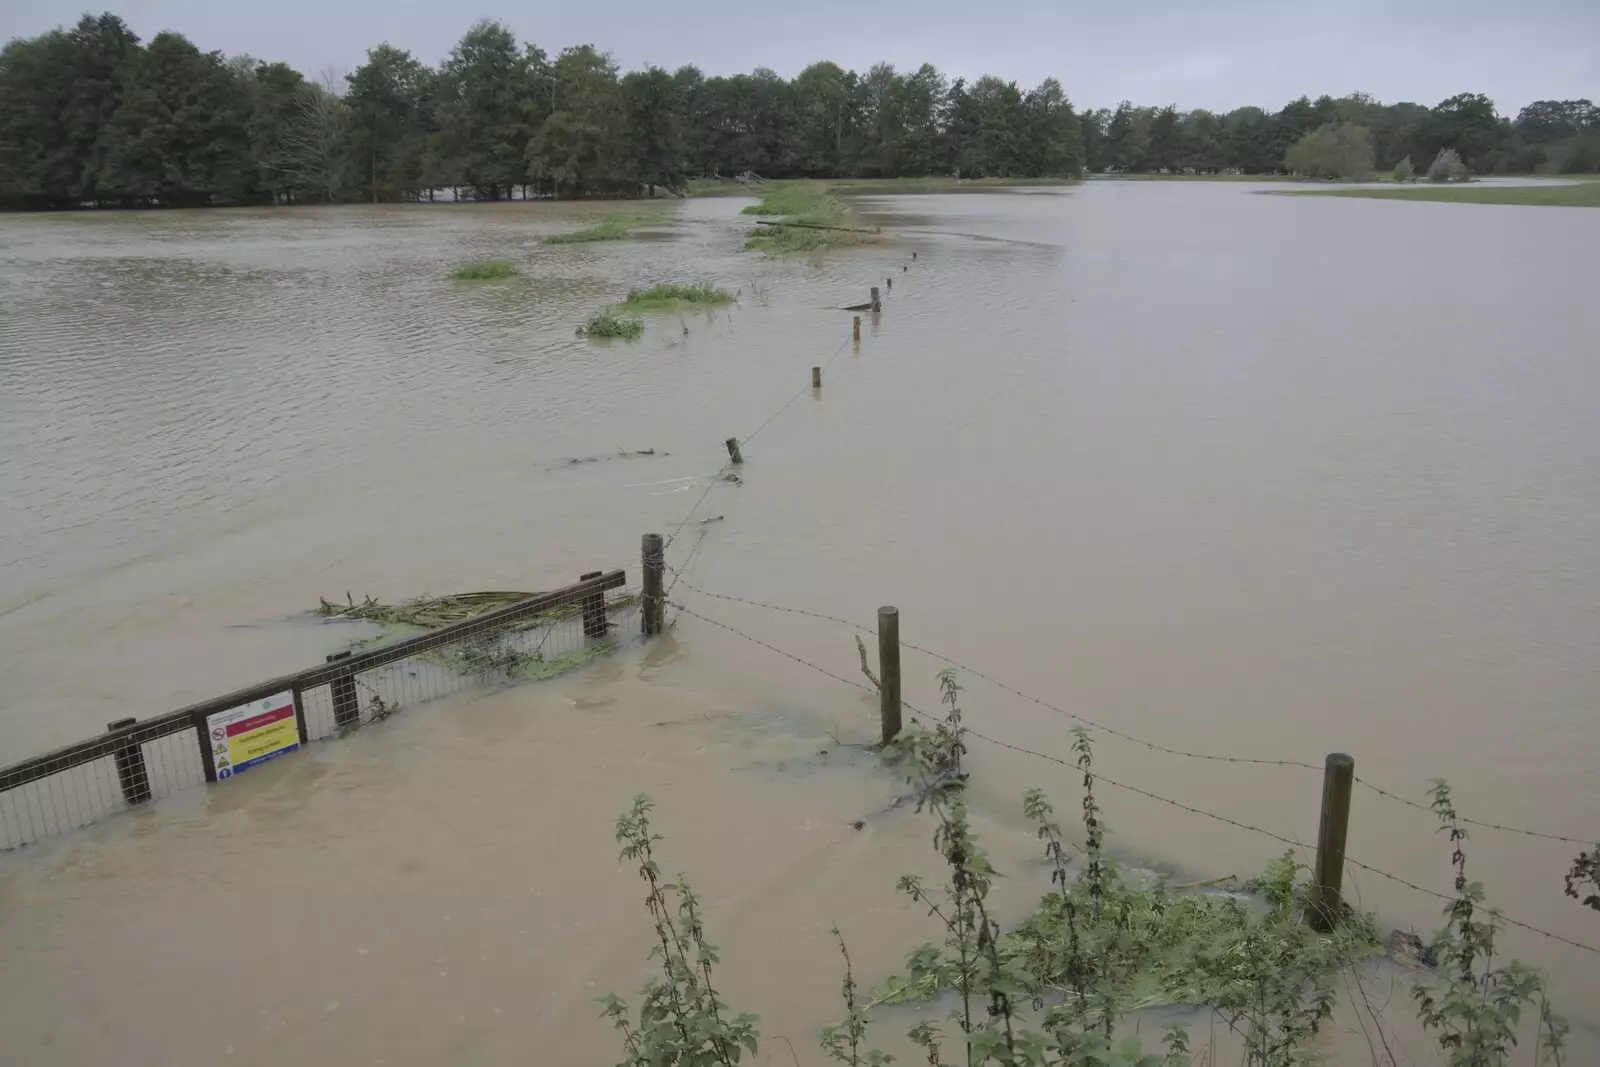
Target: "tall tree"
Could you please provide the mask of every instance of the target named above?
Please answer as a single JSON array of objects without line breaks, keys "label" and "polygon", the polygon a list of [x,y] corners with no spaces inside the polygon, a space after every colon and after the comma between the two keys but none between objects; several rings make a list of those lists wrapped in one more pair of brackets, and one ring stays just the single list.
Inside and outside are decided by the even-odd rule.
[{"label": "tall tree", "polygon": [[1180,117],[1175,106],[1169,105],[1156,112],[1150,121],[1148,153],[1146,169],[1165,171],[1175,171],[1179,168],[1182,151]]},{"label": "tall tree", "polygon": [[533,131],[534,90],[528,61],[508,27],[490,20],[480,20],[461,38],[441,68],[436,107],[440,150],[453,156],[461,182],[471,187],[477,196],[491,200],[510,196],[512,187],[525,182],[528,176],[527,147]]},{"label": "tall tree", "polygon": [[67,206],[104,197],[98,181],[108,150],[108,127],[121,105],[140,53],[137,37],[114,14],[85,15],[71,31],[55,30],[31,40],[12,40],[0,54],[0,200],[23,206]]},{"label": "tall tree", "polygon": [[1480,93],[1462,93],[1443,101],[1432,110],[1429,126],[1435,143],[1440,148],[1453,148],[1469,168],[1486,171],[1491,169],[1509,141],[1507,129],[1503,128],[1492,100]]},{"label": "tall tree", "polygon": [[622,108],[625,119],[629,171],[654,194],[657,185],[676,191],[686,182],[686,153],[682,118],[683,108],[674,79],[662,68],[650,67],[643,71],[629,73],[621,81]]},{"label": "tall tree", "polygon": [[565,49],[551,66],[554,109],[527,147],[527,161],[533,175],[550,183],[556,195],[571,197],[623,191],[627,184],[628,150],[623,138],[624,107],[614,62],[587,44]]},{"label": "tall tree", "polygon": [[1032,176],[1077,177],[1083,172],[1085,157],[1082,127],[1074,108],[1058,81],[1050,76],[1024,97],[1024,106],[1027,137],[1020,161],[1024,173]]},{"label": "tall tree", "polygon": [[301,118],[303,96],[307,83],[300,73],[281,63],[266,64],[246,57],[237,57],[231,64],[244,89],[249,102],[247,130],[255,183],[269,202],[292,202],[303,198],[304,191],[296,176],[284,168],[285,140],[290,130]]},{"label": "tall tree", "polygon": [[243,85],[216,52],[202,53],[182,35],[161,32],[138,57],[129,89],[105,133],[107,155],[97,179],[104,194],[128,202],[193,205],[238,203],[250,199],[255,186],[249,154],[249,100]]},{"label": "tall tree", "polygon": [[1138,172],[1146,169],[1149,143],[1148,128],[1132,104],[1125,100],[1118,105],[1107,125],[1108,153],[1112,169],[1123,172]]},{"label": "tall tree", "polygon": [[354,169],[365,179],[364,184],[374,204],[381,199],[397,199],[420,184],[427,131],[422,96],[423,66],[408,52],[384,43],[368,51],[367,62],[347,77],[345,97],[350,119],[350,153]]},{"label": "tall tree", "polygon": [[1085,110],[1080,117],[1085,158],[1085,169],[1092,173],[1102,173],[1112,165],[1107,134],[1107,129],[1111,116],[1109,111],[1103,108]]}]

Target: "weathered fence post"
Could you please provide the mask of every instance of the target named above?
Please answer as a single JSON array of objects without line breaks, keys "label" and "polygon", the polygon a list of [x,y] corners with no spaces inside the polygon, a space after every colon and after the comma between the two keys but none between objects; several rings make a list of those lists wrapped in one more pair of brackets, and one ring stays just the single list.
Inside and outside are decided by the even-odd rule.
[{"label": "weathered fence post", "polygon": [[871,310],[874,312],[881,312],[881,306],[880,291],[879,287],[871,287],[870,296],[871,294]]},{"label": "weathered fence post", "polygon": [[649,533],[642,537],[642,563],[643,575],[642,600],[643,612],[642,631],[645,636],[652,636],[660,633],[663,627],[664,607],[664,540],[661,534]]},{"label": "weathered fence post", "polygon": [[738,439],[734,437],[729,437],[725,443],[732,463],[737,464],[742,464],[742,456]]},{"label": "weathered fence post", "polygon": [[880,707],[882,743],[887,746],[901,730],[902,721],[900,646],[898,631],[898,607],[884,606],[878,610]]},{"label": "weathered fence post", "polygon": [[855,315],[853,321],[853,339],[858,345],[861,339],[861,316]]},{"label": "weathered fence post", "polygon": [[887,290],[892,292],[892,277],[887,277],[885,280],[885,285]]},{"label": "weathered fence post", "polygon": [[[353,672],[345,671],[336,674],[329,683],[333,709],[335,727],[343,727],[358,722],[360,715],[359,701]],[[331,663],[350,658],[352,652],[347,650],[326,656],[325,662]]]},{"label": "weathered fence post", "polygon": [[1341,753],[1331,753],[1326,758],[1317,850],[1313,879],[1311,922],[1314,928],[1324,932],[1331,930],[1341,919],[1344,908],[1341,897],[1342,883],[1352,790],[1354,762],[1351,756]]},{"label": "weathered fence post", "polygon": [[[142,746],[138,741],[118,741],[115,751],[115,763],[123,796],[131,806],[148,801],[152,797]],[[124,718],[107,724],[107,731],[113,731],[136,724],[136,718]]]},{"label": "weathered fence post", "polygon": [[[604,603],[604,593],[597,588],[591,593],[585,596],[582,602],[583,612],[584,633],[586,637],[605,637],[609,630]],[[580,575],[580,581],[587,581],[601,576],[603,572],[597,571]]]},{"label": "weathered fence post", "polygon": [[822,385],[822,370],[820,366],[814,366],[812,369],[812,387],[815,389],[820,389]]}]

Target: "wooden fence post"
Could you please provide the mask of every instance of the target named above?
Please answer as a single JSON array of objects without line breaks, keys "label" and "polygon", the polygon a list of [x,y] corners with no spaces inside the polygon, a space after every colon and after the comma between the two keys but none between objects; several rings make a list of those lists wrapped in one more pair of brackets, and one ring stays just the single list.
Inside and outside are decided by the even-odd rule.
[{"label": "wooden fence post", "polygon": [[1311,923],[1316,930],[1328,932],[1341,920],[1344,910],[1341,895],[1353,779],[1354,762],[1351,756],[1341,753],[1331,753],[1326,758],[1317,850],[1313,877]]},{"label": "wooden fence post", "polygon": [[662,632],[664,613],[664,540],[661,534],[649,533],[642,537],[642,559],[643,577],[642,598],[643,614],[642,631],[645,636],[652,636]]},{"label": "wooden fence post", "polygon": [[871,310],[874,312],[881,312],[881,303],[879,287],[871,287]]},{"label": "wooden fence post", "polygon": [[[333,677],[329,683],[334,715],[335,727],[344,727],[358,722],[360,715],[359,699],[356,689],[354,674],[350,672],[341,672]],[[350,658],[352,652],[347,650],[325,656],[325,662],[331,663]]]},{"label": "wooden fence post", "polygon": [[822,370],[820,366],[814,366],[812,369],[812,387],[815,389],[820,389],[822,385]]},{"label": "wooden fence post", "polygon": [[[606,617],[603,592],[597,588],[582,601],[583,609],[584,632],[586,637],[605,637],[609,629]],[[595,571],[580,575],[580,582],[600,577],[603,572]]]},{"label": "wooden fence post", "polygon": [[885,280],[885,286],[888,291],[892,292],[892,277],[887,277]]},{"label": "wooden fence post", "polygon": [[[117,743],[115,751],[115,763],[123,796],[130,805],[136,805],[150,800],[152,795],[142,746],[139,742],[123,740]],[[112,731],[136,724],[136,718],[125,718],[107,724],[107,730]]]},{"label": "wooden fence post", "polygon": [[738,439],[734,437],[729,437],[725,443],[732,463],[737,465],[743,463]]},{"label": "wooden fence post", "polygon": [[900,645],[898,633],[898,607],[884,606],[878,610],[880,706],[882,744],[887,745],[900,732],[902,724]]},{"label": "wooden fence post", "polygon": [[853,321],[853,339],[858,345],[861,339],[861,316],[855,315]]}]

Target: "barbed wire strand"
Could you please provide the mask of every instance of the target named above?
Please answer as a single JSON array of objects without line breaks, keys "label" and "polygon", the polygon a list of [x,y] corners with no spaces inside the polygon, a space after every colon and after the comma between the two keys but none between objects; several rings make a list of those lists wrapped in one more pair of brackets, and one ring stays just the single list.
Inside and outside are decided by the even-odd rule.
[{"label": "barbed wire strand", "polygon": [[[731,458],[719,467],[682,521],[676,525],[663,547],[663,556],[690,521],[695,513],[716,485],[722,482],[733,464]],[[801,388],[774,411],[751,434],[739,441],[741,445],[752,441],[797,400],[812,388],[808,385]],[[845,346],[851,342],[847,337],[823,365],[824,370],[828,369],[844,350]]]},{"label": "barbed wire strand", "polygon": [[[1592,846],[1599,847],[1592,839],[1582,839],[1495,823],[1459,816],[1457,821],[1484,828],[1549,840],[1559,841],[1586,847]],[[1408,806],[1427,812],[1431,815],[1435,814],[1430,806],[1393,793],[1354,775],[1354,781],[1375,793]]]},{"label": "barbed wire strand", "polygon": [[[1220,762],[1294,767],[1323,772],[1325,768],[1305,761],[1240,757],[1195,752],[1177,749],[1131,735],[1055,705],[1006,684],[978,670],[932,650],[902,640],[902,646],[950,664],[1015,695],[1054,712],[1084,723],[1118,738],[1154,751],[1177,756]],[[705,596],[770,610],[814,618],[858,630],[871,631],[875,628],[834,616],[807,610],[772,604],[701,589],[686,581],[686,588]],[[1493,822],[1462,817],[1459,821],[1484,828],[1584,846],[1595,844],[1590,840],[1521,828]],[[1431,807],[1384,789],[1358,776],[1353,779],[1366,788],[1389,799],[1431,814]]]},{"label": "barbed wire strand", "polygon": [[[1204,810],[1107,777],[1098,770],[1093,770],[1094,777],[1107,785],[1130,792],[1205,818],[1258,834],[1293,848],[1303,848],[1302,843],[1265,829]],[[718,627],[851,687],[873,695],[874,690],[858,682],[843,677],[821,666],[719,621],[693,611],[680,603],[674,603],[680,612]],[[1032,756],[1076,770],[1078,765],[1073,761],[1003,741],[972,729],[963,723],[963,733],[996,746]],[[1357,860],[1347,854],[1345,859],[1350,865],[1431,897],[1447,901],[1455,899],[1448,895],[1431,890]],[[1496,916],[1500,921],[1581,950],[1600,955],[1600,948],[1576,941],[1510,917],[1497,911]],[[902,699],[902,705],[915,717],[937,724],[942,720],[921,711]]]},{"label": "barbed wire strand", "polygon": [[[1298,767],[1322,772],[1324,768],[1304,761],[1249,758],[1193,752],[1171,748],[1124,732],[1060,707],[1010,686],[987,674],[933,650],[902,640],[902,647],[926,654],[1053,712],[1086,724],[1125,741],[1168,754],[1219,762]],[[871,633],[875,628],[826,614],[760,602],[744,598],[703,590],[686,581],[685,587],[702,595],[776,611],[811,617]]]}]

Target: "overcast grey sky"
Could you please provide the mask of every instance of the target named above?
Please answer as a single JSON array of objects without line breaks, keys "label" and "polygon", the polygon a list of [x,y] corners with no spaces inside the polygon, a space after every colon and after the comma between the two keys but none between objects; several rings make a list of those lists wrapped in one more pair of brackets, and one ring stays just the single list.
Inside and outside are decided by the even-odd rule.
[{"label": "overcast grey sky", "polygon": [[[625,69],[651,63],[671,68],[693,62],[709,74],[731,74],[766,65],[789,78],[810,62],[827,58],[858,71],[881,59],[906,69],[930,61],[951,77],[991,73],[1030,86],[1053,73],[1080,107],[1113,106],[1120,100],[1223,110],[1247,103],[1276,109],[1292,97],[1364,90],[1385,101],[1412,100],[1431,105],[1460,91],[1486,92],[1508,116],[1533,99],[1600,98],[1600,0],[1343,0],[1310,4],[1293,0],[1001,0],[812,0],[800,3],[701,4],[638,0],[534,4],[512,0],[468,0],[464,3],[387,0],[125,0],[93,8],[115,10],[145,40],[164,28],[182,32],[201,48],[287,62],[305,72],[356,67],[369,46],[387,41],[435,64],[477,16],[498,18],[551,54],[570,44],[591,43],[610,52]],[[0,0],[0,39],[30,36],[78,19],[84,0]]]}]

